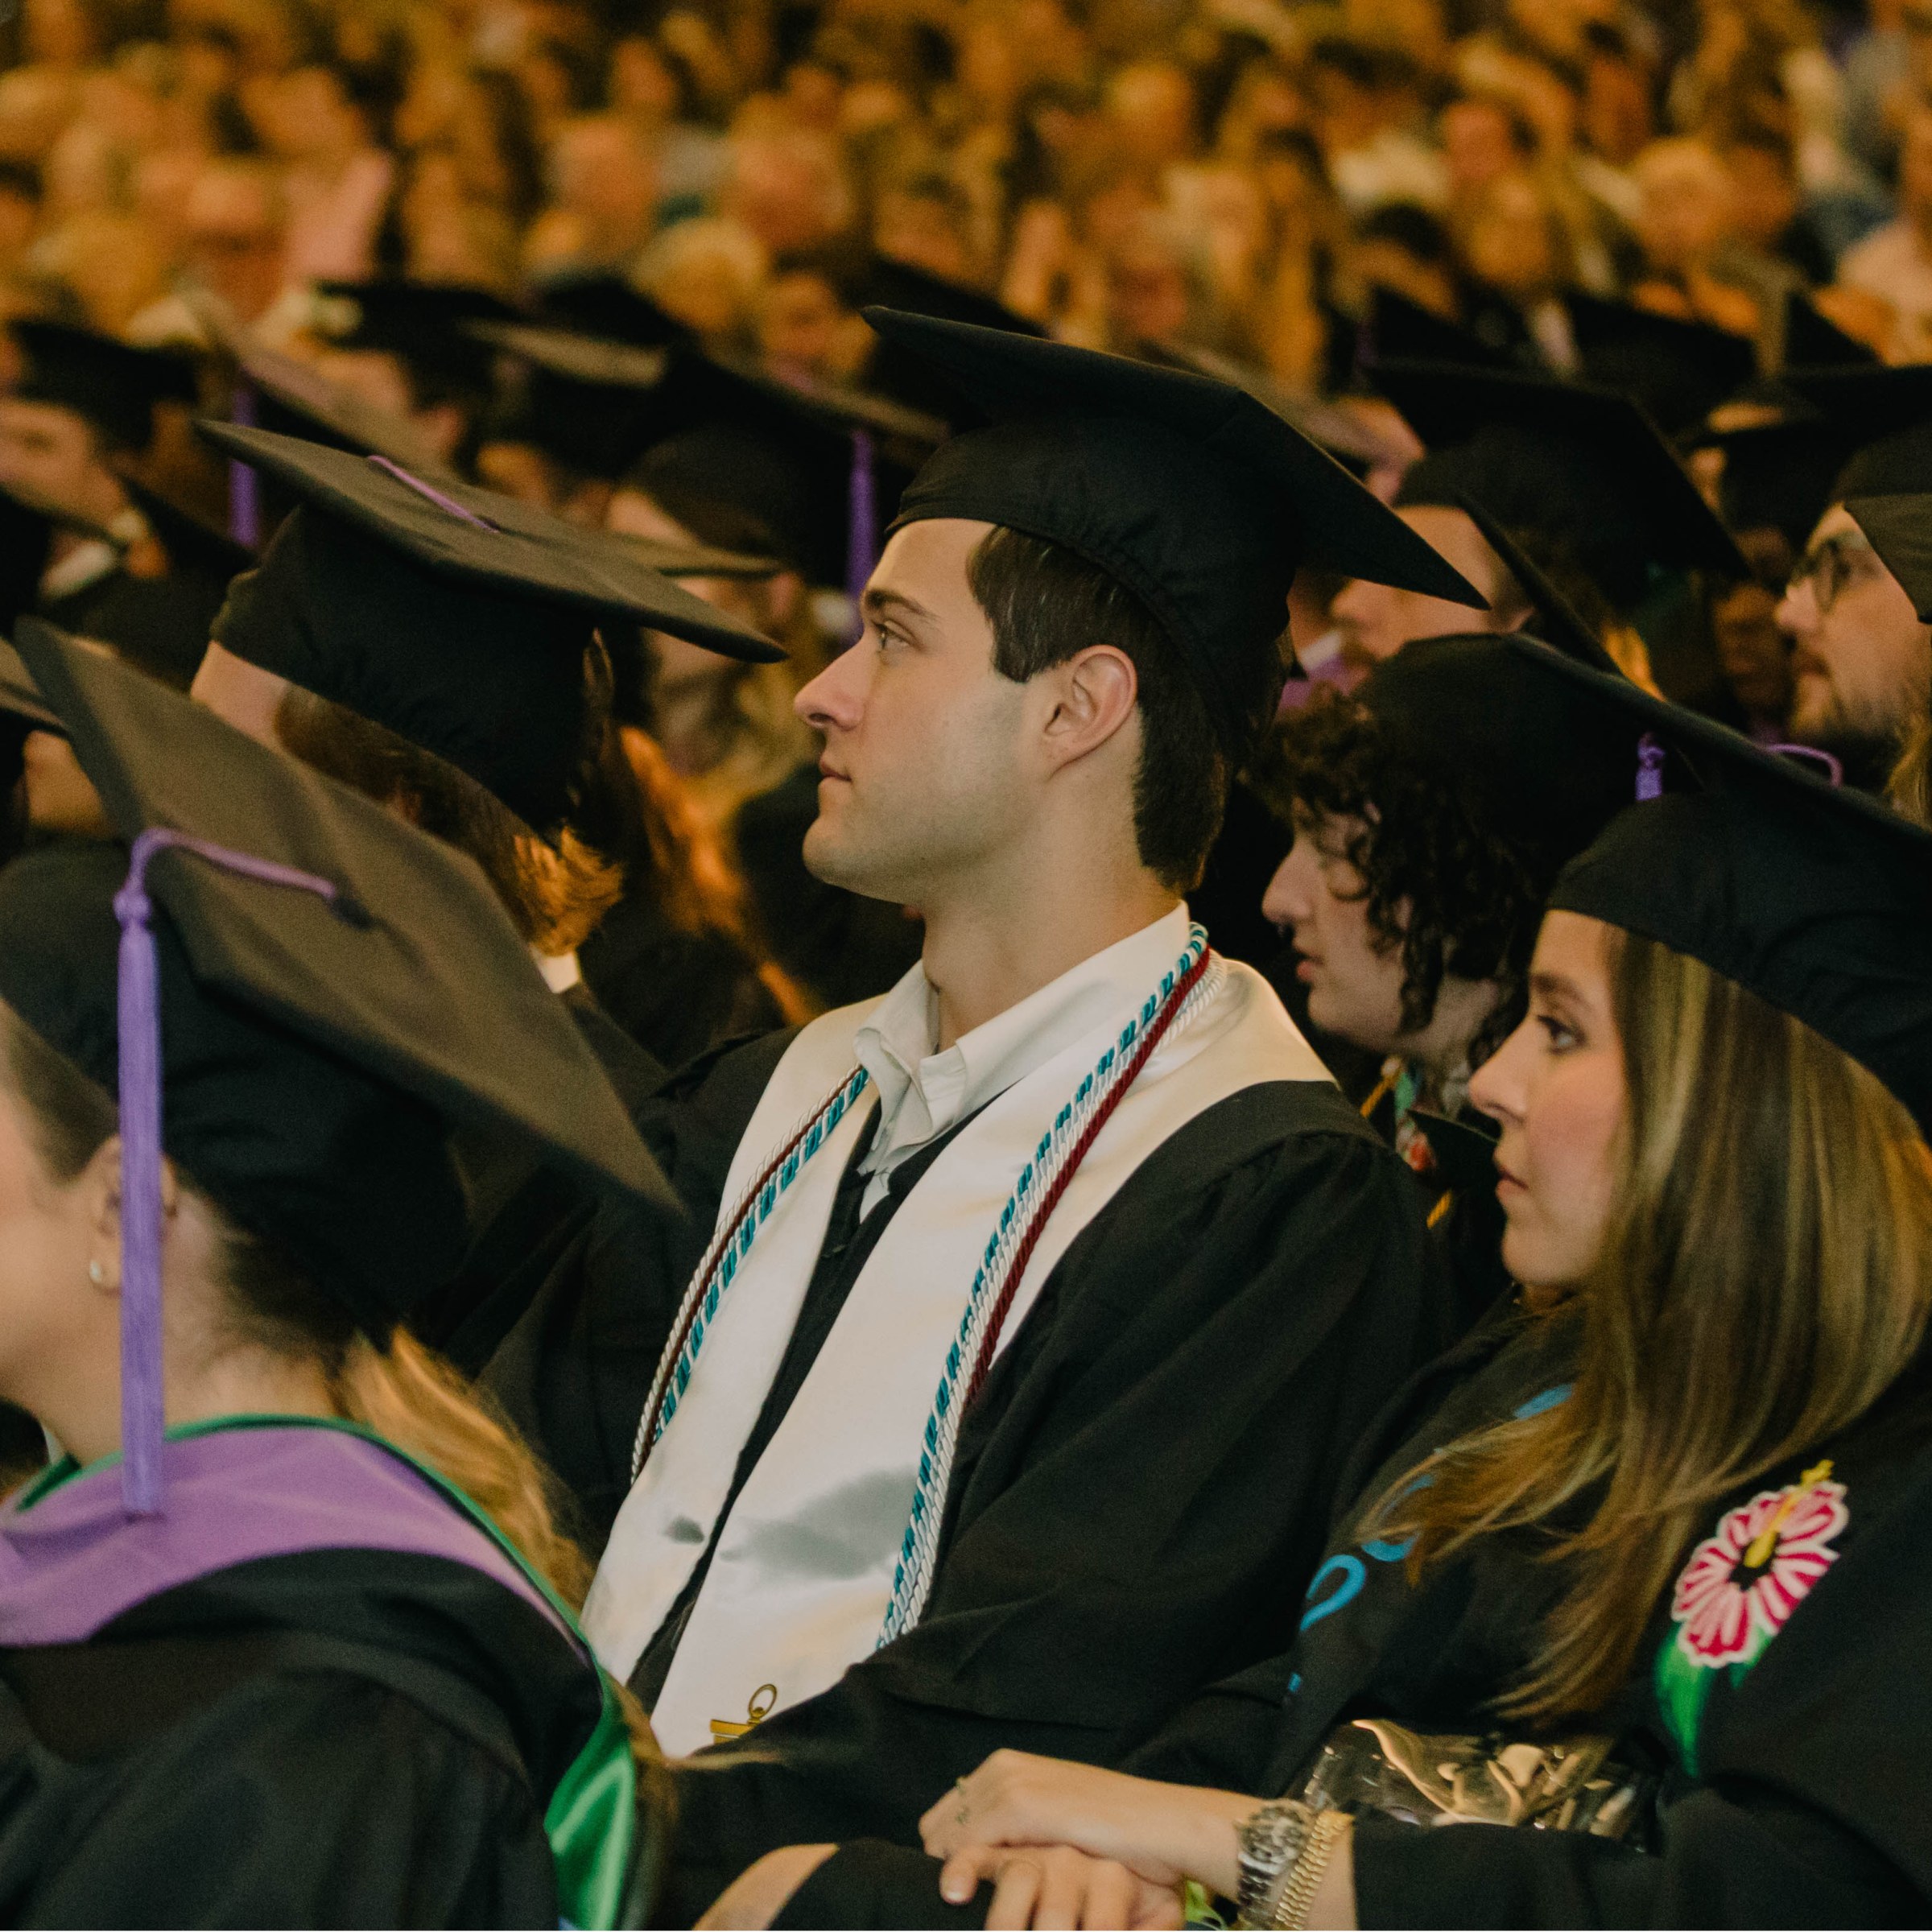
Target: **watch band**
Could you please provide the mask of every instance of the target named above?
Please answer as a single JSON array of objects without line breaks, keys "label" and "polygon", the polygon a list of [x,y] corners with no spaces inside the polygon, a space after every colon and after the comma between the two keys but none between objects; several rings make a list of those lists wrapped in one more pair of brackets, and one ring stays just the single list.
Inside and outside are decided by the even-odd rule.
[{"label": "watch band", "polygon": [[1339,1841],[1351,1825],[1352,1814],[1330,1809],[1314,1814],[1310,1828],[1299,1847],[1268,1923],[1282,1932],[1306,1932],[1310,1909]]},{"label": "watch band", "polygon": [[1269,1923],[1268,1905],[1283,1873],[1296,1863],[1316,1816],[1297,1800],[1283,1800],[1262,1806],[1237,1825],[1238,1923],[1248,1926],[1265,1926]]}]

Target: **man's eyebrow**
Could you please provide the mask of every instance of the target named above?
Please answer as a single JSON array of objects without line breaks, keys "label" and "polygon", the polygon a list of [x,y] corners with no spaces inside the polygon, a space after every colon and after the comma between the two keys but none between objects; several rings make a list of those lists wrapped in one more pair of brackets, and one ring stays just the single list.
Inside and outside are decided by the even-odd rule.
[{"label": "man's eyebrow", "polygon": [[930,619],[932,614],[928,609],[904,593],[888,587],[868,587],[863,595],[862,605],[867,614],[876,616],[888,609],[896,609],[913,617]]}]

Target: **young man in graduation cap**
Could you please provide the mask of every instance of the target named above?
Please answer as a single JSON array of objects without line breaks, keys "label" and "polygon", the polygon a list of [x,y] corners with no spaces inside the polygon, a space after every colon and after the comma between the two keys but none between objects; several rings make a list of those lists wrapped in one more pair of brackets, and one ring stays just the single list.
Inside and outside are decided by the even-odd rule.
[{"label": "young man in graduation cap", "polygon": [[966,325],[875,311],[874,327],[952,380],[983,424],[946,443],[910,488],[865,595],[865,635],[799,696],[826,744],[807,859],[823,877],[924,913],[924,958],[890,993],[695,1069],[640,1116],[707,1243],[681,1279],[610,1228],[585,1238],[505,1348],[492,1380],[609,1537],[586,1614],[606,1666],[632,1682],[674,1756],[741,1736],[690,1765],[673,1913],[695,1912],[762,1852],[832,1831],[899,1835],[990,1735],[1024,1734],[1104,1761],[1146,1731],[1194,1679],[1246,1662],[1257,1604],[1301,1586],[1348,1444],[1444,1324],[1445,1293],[1402,1167],[1347,1105],[1258,974],[1215,957],[1183,902],[1216,831],[1225,787],[1277,705],[1287,588],[1303,559],[1474,602],[1475,592],[1339,467],[1249,397],[1206,378]]},{"label": "young man in graduation cap", "polygon": [[1882,790],[1932,695],[1932,631],[1921,618],[1909,590],[1893,574],[1846,505],[1852,499],[1922,492],[1932,487],[1932,369],[1913,367],[1809,371],[1794,378],[1794,386],[1856,450],[1838,473],[1826,508],[1794,568],[1777,617],[1794,646],[1794,692],[1789,722],[1790,737],[1839,759],[1847,782],[1868,790]]},{"label": "young man in graduation cap", "polygon": [[199,587],[181,573],[138,575],[128,567],[127,553],[151,533],[141,512],[130,502],[118,469],[147,451],[155,437],[156,406],[163,402],[189,402],[195,394],[194,370],[184,357],[168,351],[134,348],[91,330],[43,320],[22,320],[11,326],[25,360],[22,378],[0,401],[0,485],[36,497],[57,514],[33,608],[64,628],[111,644],[133,661],[173,682],[184,683],[204,641],[208,607]]},{"label": "young man in graduation cap", "polygon": [[[1662,572],[1701,571],[1729,578],[1748,574],[1736,545],[1639,405],[1617,391],[1523,373],[1480,370],[1448,364],[1389,360],[1377,364],[1374,379],[1425,444],[1426,452],[1402,477],[1396,508],[1451,557],[1483,559],[1496,629],[1519,625],[1529,609],[1523,592],[1473,522],[1465,505],[1472,500],[1517,537],[1591,614],[1629,670],[1641,666],[1641,646],[1627,625]],[[1370,584],[1349,584],[1335,599],[1335,614],[1360,637],[1364,655],[1386,657],[1406,641],[1467,630],[1451,605],[1406,597]]]}]

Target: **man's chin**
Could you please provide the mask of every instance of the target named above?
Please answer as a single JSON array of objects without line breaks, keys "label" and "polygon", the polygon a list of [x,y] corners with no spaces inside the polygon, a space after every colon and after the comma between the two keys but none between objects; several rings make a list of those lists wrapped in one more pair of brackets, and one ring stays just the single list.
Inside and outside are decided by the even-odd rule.
[{"label": "man's chin", "polygon": [[904,898],[882,875],[885,869],[855,846],[854,841],[844,836],[822,814],[806,832],[801,852],[807,869],[821,881],[862,896],[899,903]]}]

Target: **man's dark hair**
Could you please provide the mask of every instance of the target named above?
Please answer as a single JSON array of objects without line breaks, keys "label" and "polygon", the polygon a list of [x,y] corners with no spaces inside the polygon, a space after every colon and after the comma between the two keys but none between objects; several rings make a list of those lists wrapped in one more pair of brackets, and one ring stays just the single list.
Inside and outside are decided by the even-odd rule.
[{"label": "man's dark hair", "polygon": [[[1001,526],[980,542],[968,566],[968,583],[994,634],[994,667],[1008,679],[1023,683],[1096,644],[1111,644],[1128,656],[1137,672],[1142,744],[1133,787],[1134,831],[1140,861],[1167,888],[1183,894],[1198,886],[1208,852],[1220,829],[1230,773],[1202,697],[1182,662],[1178,648],[1138,597],[1099,567],[1059,545]],[[1278,699],[1281,677],[1274,676],[1270,691],[1255,691],[1249,715],[1265,718]]]},{"label": "man's dark hair", "polygon": [[1278,816],[1296,821],[1297,837],[1321,836],[1309,821],[1348,822],[1356,828],[1333,852],[1362,879],[1369,932],[1380,948],[1399,954],[1402,969],[1402,1026],[1408,1034],[1430,1023],[1444,976],[1498,982],[1498,1004],[1471,1045],[1470,1065],[1480,1065],[1518,1023],[1525,1009],[1528,970],[1544,907],[1563,858],[1502,834],[1476,812],[1446,774],[1438,775],[1395,743],[1360,700],[1330,688],[1315,691],[1307,705],[1279,726],[1269,757],[1253,782]]}]

